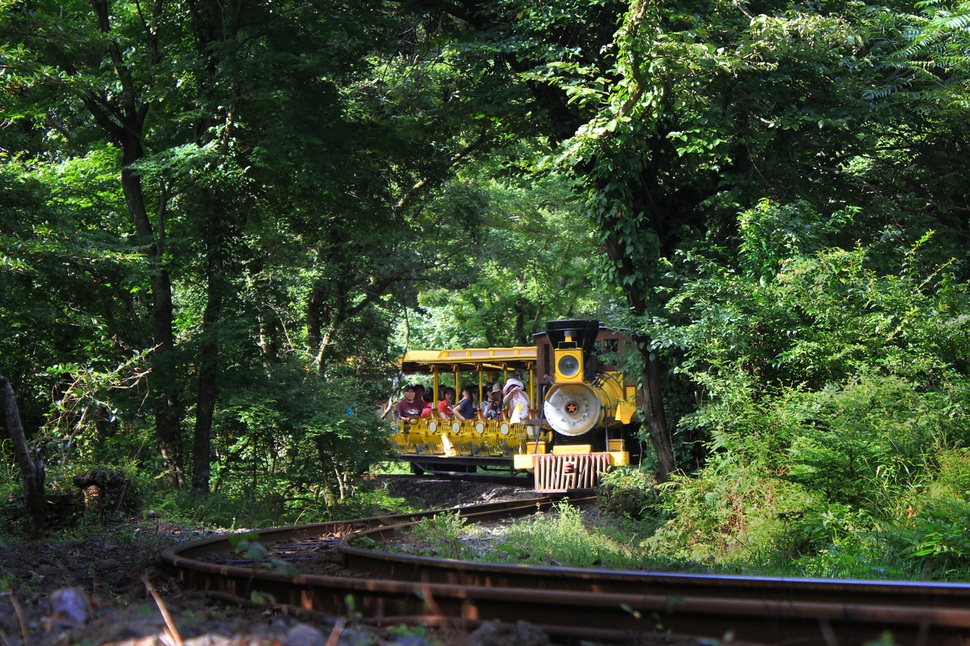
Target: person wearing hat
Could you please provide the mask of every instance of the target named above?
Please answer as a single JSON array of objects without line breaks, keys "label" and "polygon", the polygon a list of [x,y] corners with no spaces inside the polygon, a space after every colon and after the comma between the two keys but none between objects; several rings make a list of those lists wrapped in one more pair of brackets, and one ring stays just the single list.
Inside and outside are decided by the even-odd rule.
[{"label": "person wearing hat", "polygon": [[398,403],[397,407],[398,417],[401,419],[416,419],[422,417],[423,401],[419,402],[416,398],[416,389],[414,384],[409,384],[405,386],[403,393],[404,398]]},{"label": "person wearing hat", "polygon": [[483,415],[486,420],[497,420],[501,418],[504,406],[502,396],[502,388],[497,382],[491,386],[488,397],[483,408]]},{"label": "person wearing hat", "polygon": [[504,395],[503,399],[503,403],[508,413],[509,419],[512,423],[517,423],[529,417],[530,403],[528,396],[525,392],[523,383],[514,377],[507,380],[503,390]]}]

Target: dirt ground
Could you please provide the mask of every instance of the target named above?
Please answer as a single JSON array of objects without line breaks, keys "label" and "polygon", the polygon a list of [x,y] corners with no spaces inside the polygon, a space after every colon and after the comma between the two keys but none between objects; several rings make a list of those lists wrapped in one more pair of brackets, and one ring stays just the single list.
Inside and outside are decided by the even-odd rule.
[{"label": "dirt ground", "polygon": [[[444,637],[425,638],[416,634],[392,635],[355,626],[337,618],[293,616],[284,609],[231,602],[214,596],[180,590],[156,561],[160,551],[180,542],[198,540],[210,534],[173,525],[155,517],[125,531],[112,531],[81,541],[57,541],[48,539],[0,543],[0,646],[30,645],[107,644],[141,646],[182,643],[196,646],[220,644],[248,645],[275,644],[298,646],[355,646],[359,644],[400,644],[404,646],[421,646]],[[515,488],[473,483],[428,481],[407,480],[390,484],[391,495],[405,499],[413,506],[430,509],[531,495]],[[536,643],[525,628],[505,627],[501,643]],[[169,623],[179,635],[173,639],[167,632]],[[507,634],[509,630],[523,632],[524,637]],[[485,633],[496,636],[495,627]]]},{"label": "dirt ground", "polygon": [[492,484],[483,482],[448,480],[429,478],[398,479],[390,481],[386,486],[388,494],[393,497],[405,499],[409,504],[426,509],[434,509],[536,497],[539,496],[531,488]]},{"label": "dirt ground", "polygon": [[[487,623],[471,634],[454,634],[406,629],[396,632],[376,631],[338,617],[295,615],[286,609],[232,601],[205,594],[180,590],[158,563],[158,553],[176,543],[204,538],[206,534],[167,523],[156,517],[134,527],[132,531],[113,531],[81,541],[36,540],[0,543],[0,646],[104,645],[145,646],[164,645],[213,646],[217,645],[346,646],[393,644],[400,646],[421,646],[461,644],[468,646],[542,646],[551,643],[547,635],[530,624]],[[477,483],[427,481],[397,481],[387,485],[392,496],[405,498],[414,506],[432,509],[534,496],[531,490]]]}]

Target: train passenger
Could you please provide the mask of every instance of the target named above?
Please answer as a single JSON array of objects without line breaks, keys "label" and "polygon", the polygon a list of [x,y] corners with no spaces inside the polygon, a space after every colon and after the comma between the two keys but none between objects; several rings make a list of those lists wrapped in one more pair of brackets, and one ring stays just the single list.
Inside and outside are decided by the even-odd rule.
[{"label": "train passenger", "polygon": [[528,396],[525,392],[522,382],[513,378],[509,378],[506,382],[503,392],[504,393],[503,402],[508,414],[510,422],[517,423],[529,417],[530,411],[530,402]]},{"label": "train passenger", "polygon": [[483,419],[490,400],[490,394],[493,388],[494,384],[493,382],[488,382],[484,384],[484,388],[482,391],[482,395],[480,403],[480,411]]},{"label": "train passenger", "polygon": [[458,404],[453,407],[453,414],[455,418],[462,421],[467,420],[474,419],[476,415],[476,405],[474,399],[474,387],[470,385],[464,385],[461,391],[461,398]]},{"label": "train passenger", "polygon": [[425,418],[429,417],[432,409],[431,403],[427,393],[426,387],[422,384],[418,383],[415,385],[416,393],[415,402],[422,407],[422,411],[420,417]]},{"label": "train passenger", "polygon": [[454,403],[454,397],[455,393],[454,388],[446,386],[441,389],[442,395],[442,399],[438,402],[437,409],[440,417],[446,419],[450,419],[452,415]]},{"label": "train passenger", "polygon": [[416,419],[421,417],[423,406],[423,402],[419,402],[416,398],[416,388],[414,384],[409,384],[405,386],[403,393],[404,398],[397,404],[397,411],[399,419]]},{"label": "train passenger", "polygon": [[497,383],[491,385],[488,398],[484,405],[483,414],[486,420],[497,420],[501,418],[504,406],[502,398],[502,387]]}]

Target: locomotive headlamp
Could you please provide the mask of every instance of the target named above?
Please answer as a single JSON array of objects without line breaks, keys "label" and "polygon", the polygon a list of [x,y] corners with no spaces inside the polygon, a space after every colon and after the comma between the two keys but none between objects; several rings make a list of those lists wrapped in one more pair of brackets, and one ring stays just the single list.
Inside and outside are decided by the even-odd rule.
[{"label": "locomotive headlamp", "polygon": [[583,378],[583,360],[582,349],[578,348],[571,348],[569,349],[556,349],[555,354],[556,363],[555,366],[555,379],[556,383],[574,383],[581,382]]},{"label": "locomotive headlamp", "polygon": [[579,363],[576,357],[569,355],[564,355],[559,359],[558,368],[559,373],[564,377],[571,377],[578,373],[579,369]]}]

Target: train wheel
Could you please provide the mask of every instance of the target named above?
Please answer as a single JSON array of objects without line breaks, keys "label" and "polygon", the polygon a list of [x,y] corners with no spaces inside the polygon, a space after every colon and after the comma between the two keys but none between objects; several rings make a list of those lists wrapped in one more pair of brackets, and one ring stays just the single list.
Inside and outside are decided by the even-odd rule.
[{"label": "train wheel", "polygon": [[417,464],[412,462],[410,465],[410,470],[413,475],[424,475],[425,471],[421,466]]}]

